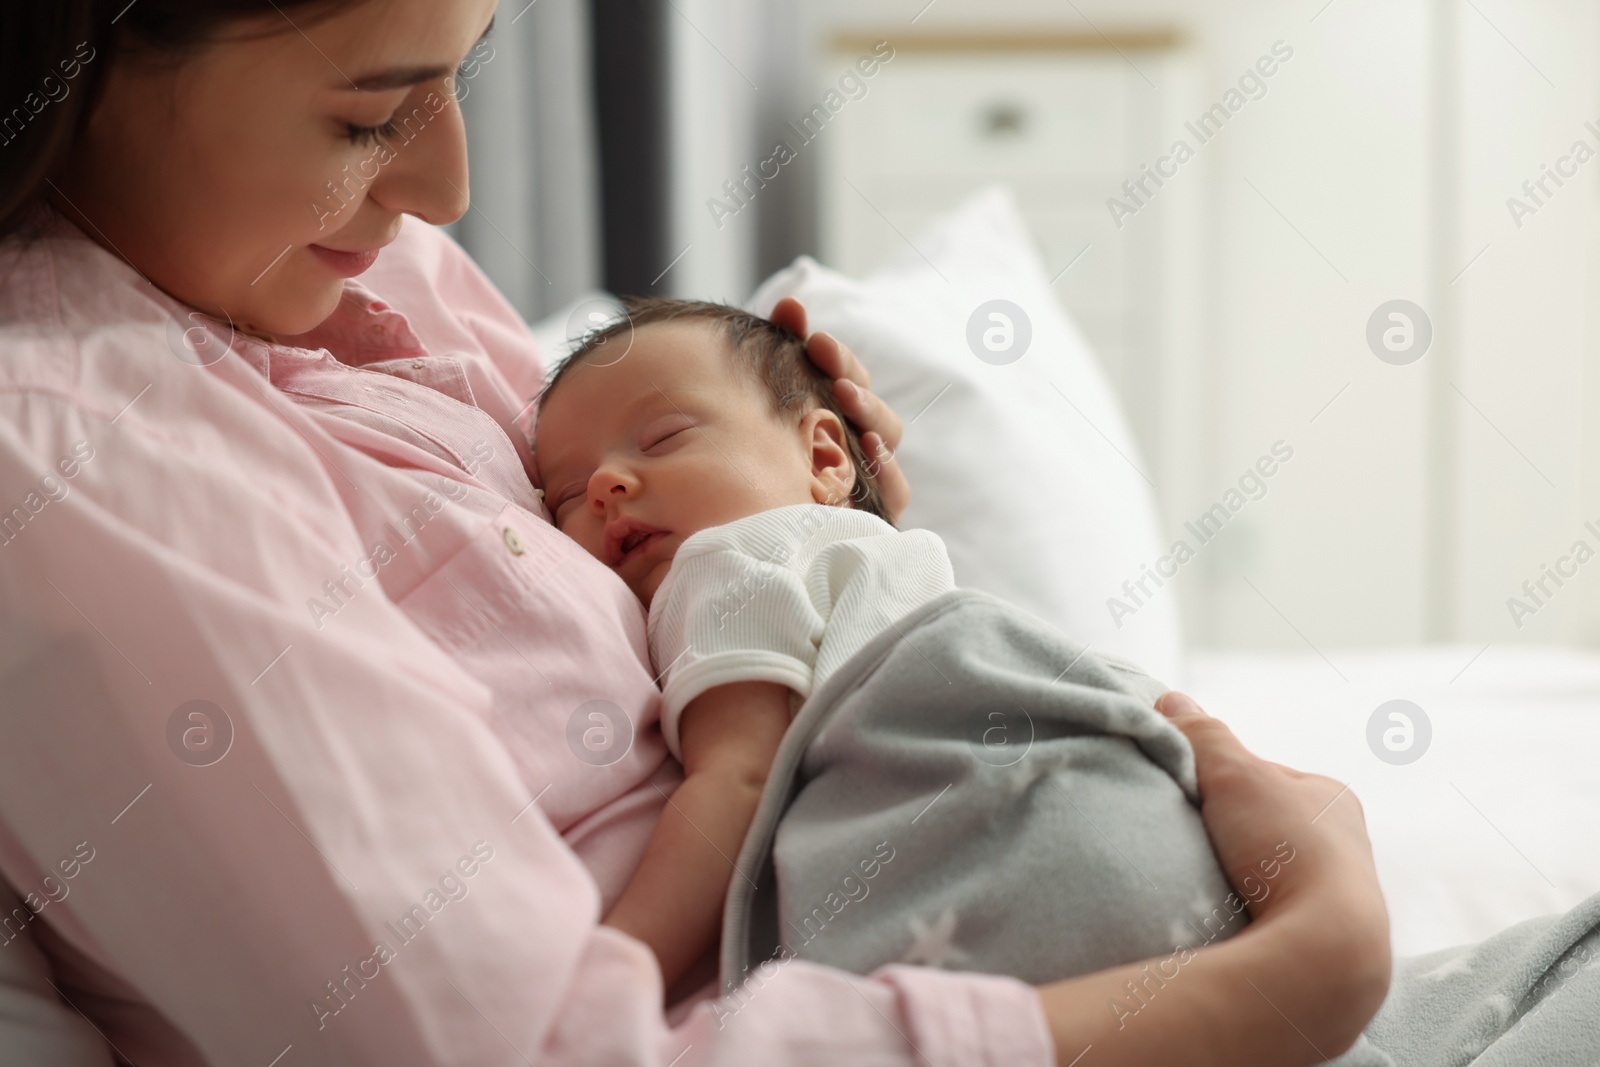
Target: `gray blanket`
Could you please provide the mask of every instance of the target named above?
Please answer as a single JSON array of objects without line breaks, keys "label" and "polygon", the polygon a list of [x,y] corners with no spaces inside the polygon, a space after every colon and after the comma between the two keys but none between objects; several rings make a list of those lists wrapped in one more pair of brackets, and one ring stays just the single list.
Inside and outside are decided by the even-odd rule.
[{"label": "gray blanket", "polygon": [[[1248,922],[1243,895],[1259,898],[1295,852],[1288,842],[1232,890],[1216,861],[1197,810],[1192,749],[1151,703],[1165,688],[1134,668],[1096,656],[1038,620],[985,594],[963,590],[944,596],[890,626],[805,701],[780,747],[732,879],[724,919],[720,965],[723,992],[732,995],[749,973],[796,957],[864,974],[893,961],[1015,976],[1036,984],[1147,958],[1175,973],[1188,952],[1238,932]],[[1483,943],[1397,962],[1391,995],[1359,1044],[1334,1062],[1343,1067],[1600,1065],[1600,893],[1569,913],[1525,923]],[[1144,1001],[1132,990],[1117,1014],[1137,1014]]]},{"label": "gray blanket", "polygon": [[1568,911],[1523,922],[1481,942],[1397,960],[1389,996],[1355,1048],[1331,1062],[1342,1067],[1592,1067],[1600,1066],[1600,896],[1597,892]]},{"label": "gray blanket", "polygon": [[899,620],[837,671],[802,705],[780,747],[752,828],[744,842],[725,915],[721,969],[725,984],[780,952],[862,973],[898,960],[1046,982],[1230,936],[1247,923],[1244,901],[1232,893],[1198,816],[1192,751],[1183,735],[1150,705],[1164,688],[1135,669],[1109,664],[1028,615],[980,592],[956,590]]}]

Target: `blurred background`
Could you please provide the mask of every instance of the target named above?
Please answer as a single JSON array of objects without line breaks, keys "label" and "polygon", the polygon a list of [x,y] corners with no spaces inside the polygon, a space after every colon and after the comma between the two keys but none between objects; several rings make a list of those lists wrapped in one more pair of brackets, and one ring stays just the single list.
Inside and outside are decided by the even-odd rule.
[{"label": "blurred background", "polygon": [[[1015,188],[1062,302],[1084,331],[1125,406],[1158,498],[1164,541],[1174,539],[1280,440],[1296,458],[1174,583],[1191,647],[1235,650],[1536,642],[1600,647],[1600,559],[1577,563],[1575,542],[1600,550],[1600,348],[1585,326],[1599,308],[1600,7],[1575,0],[1184,0],[505,0],[493,35],[462,83],[472,137],[474,206],[455,233],[531,322],[596,289],[744,301],[762,278],[803,252],[858,276],[904,250],[920,228],[972,190],[999,180]],[[1368,321],[1394,299],[1417,305],[1433,333],[1424,357],[1396,364],[1376,357]],[[894,57],[845,87],[823,122],[814,111],[864,57]]]}]

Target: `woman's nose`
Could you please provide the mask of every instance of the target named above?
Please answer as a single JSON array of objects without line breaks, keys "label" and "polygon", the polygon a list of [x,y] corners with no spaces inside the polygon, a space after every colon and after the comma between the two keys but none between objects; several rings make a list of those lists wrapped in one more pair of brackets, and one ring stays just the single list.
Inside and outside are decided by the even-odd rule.
[{"label": "woman's nose", "polygon": [[464,121],[450,81],[441,79],[413,102],[404,106],[394,120],[400,132],[389,142],[393,155],[369,194],[391,211],[414,215],[433,225],[446,225],[459,219],[469,208],[467,151]]}]

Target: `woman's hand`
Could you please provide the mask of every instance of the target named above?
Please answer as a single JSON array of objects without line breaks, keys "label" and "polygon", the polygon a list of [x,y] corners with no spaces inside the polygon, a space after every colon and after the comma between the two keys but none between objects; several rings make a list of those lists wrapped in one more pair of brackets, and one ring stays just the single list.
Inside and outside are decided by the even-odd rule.
[{"label": "woman's hand", "polygon": [[847,418],[862,431],[862,447],[869,460],[877,464],[875,475],[890,513],[897,519],[910,500],[910,487],[894,456],[903,432],[903,425],[898,415],[871,392],[871,377],[849,348],[830,335],[822,332],[808,334],[806,311],[794,297],[784,297],[774,308],[770,320],[807,339],[807,355],[817,367],[834,379],[834,394]]},{"label": "woman's hand", "polygon": [[1389,932],[1387,911],[1378,882],[1361,804],[1347,786],[1325,776],[1305,773],[1255,756],[1242,745],[1224,723],[1206,715],[1192,699],[1181,693],[1169,692],[1156,705],[1185,734],[1194,749],[1202,817],[1220,861],[1237,892],[1248,901],[1254,921],[1267,921],[1302,897],[1313,897],[1319,907],[1332,908],[1354,925],[1347,933],[1368,951],[1383,954],[1382,972],[1389,971]]},{"label": "woman's hand", "polygon": [[1060,1067],[1083,1062],[1082,1067],[1139,1067],[1177,1061],[1193,1067],[1305,1067],[1335,1058],[1354,1044],[1387,995],[1392,965],[1387,913],[1378,883],[1360,804],[1342,783],[1260,759],[1246,750],[1222,722],[1210,718],[1183,694],[1167,693],[1157,705],[1190,740],[1195,753],[1202,816],[1223,869],[1250,908],[1254,922],[1230,939],[1154,960],[1138,961],[1043,986],[1038,991]]}]

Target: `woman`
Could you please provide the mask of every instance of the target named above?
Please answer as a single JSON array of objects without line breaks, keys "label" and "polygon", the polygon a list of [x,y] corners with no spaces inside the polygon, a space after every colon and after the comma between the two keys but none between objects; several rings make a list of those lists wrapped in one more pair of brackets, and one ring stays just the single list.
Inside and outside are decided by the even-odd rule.
[{"label": "woman", "polygon": [[[1291,844],[1245,934],[1197,953],[1136,1012],[1107,1007],[1149,974],[1136,964],[1035,989],[1011,979],[894,966],[865,979],[795,961],[730,1003],[687,987],[667,1018],[655,962],[643,945],[597,923],[630,874],[680,770],[664,753],[639,607],[619,581],[545,522],[517,420],[541,373],[527,330],[460,250],[436,229],[467,210],[466,150],[451,75],[492,21],[494,0],[66,0],[1,14],[5,101],[22,101],[0,124],[0,277],[0,579],[5,742],[0,745],[0,873],[16,898],[0,959],[33,1024],[7,1037],[19,1062],[110,1063],[107,1045],[137,1064],[749,1063],[1110,1064],[1311,1064],[1348,1048],[1383,999],[1390,975],[1387,922],[1358,802],[1335,782],[1257,760],[1183,696],[1163,704],[1195,745],[1208,829],[1235,879]],[[809,347],[874,445],[892,448],[901,430],[848,350],[819,334]],[[909,492],[890,461],[883,478],[897,507]],[[778,313],[804,334],[805,312],[791,302]]]}]

